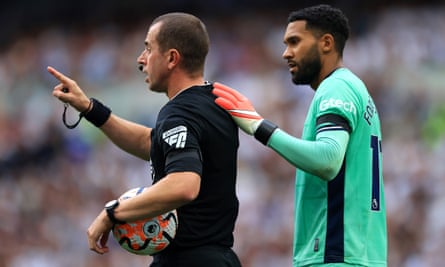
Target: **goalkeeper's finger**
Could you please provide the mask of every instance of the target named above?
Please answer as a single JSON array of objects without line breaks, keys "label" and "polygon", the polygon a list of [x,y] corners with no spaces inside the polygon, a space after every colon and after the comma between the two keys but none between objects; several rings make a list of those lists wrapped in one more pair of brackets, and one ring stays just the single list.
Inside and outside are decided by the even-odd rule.
[{"label": "goalkeeper's finger", "polygon": [[230,101],[222,97],[219,97],[215,99],[215,103],[219,106],[221,107],[228,112],[234,117],[239,119],[260,120],[263,118],[254,110],[252,109],[240,109],[237,107]]},{"label": "goalkeeper's finger", "polygon": [[233,95],[236,99],[238,101],[246,101],[247,99],[246,97],[234,89],[230,87],[220,83],[216,82],[213,85],[213,86],[215,89],[219,89],[223,91],[229,93],[227,94]]},{"label": "goalkeeper's finger", "polygon": [[235,109],[235,107],[234,103],[223,97],[218,97],[215,99],[215,103],[219,106],[228,111],[231,110]]},{"label": "goalkeeper's finger", "polygon": [[224,90],[218,88],[214,88],[212,91],[213,94],[220,98],[223,98],[230,102],[233,107],[235,107],[239,101],[236,98],[236,97],[231,94],[231,93]]}]

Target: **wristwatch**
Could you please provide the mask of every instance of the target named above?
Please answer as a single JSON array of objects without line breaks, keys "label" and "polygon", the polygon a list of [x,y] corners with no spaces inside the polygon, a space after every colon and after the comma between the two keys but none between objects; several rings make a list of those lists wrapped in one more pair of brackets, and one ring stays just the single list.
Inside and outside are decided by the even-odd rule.
[{"label": "wristwatch", "polygon": [[112,200],[105,204],[105,210],[110,220],[113,224],[123,224],[126,222],[117,219],[115,216],[115,210],[119,205],[119,201],[117,200]]}]

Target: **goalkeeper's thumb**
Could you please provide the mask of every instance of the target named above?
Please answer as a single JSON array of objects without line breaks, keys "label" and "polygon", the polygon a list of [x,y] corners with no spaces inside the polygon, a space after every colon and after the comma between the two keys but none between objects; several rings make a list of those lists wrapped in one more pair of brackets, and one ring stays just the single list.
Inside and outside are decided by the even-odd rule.
[{"label": "goalkeeper's thumb", "polygon": [[266,144],[270,136],[277,126],[266,120],[258,114],[248,98],[237,91],[227,86],[217,82],[213,83],[213,94],[217,96],[215,103],[228,112],[232,117],[237,125],[245,132],[250,135],[253,135],[264,144]]}]

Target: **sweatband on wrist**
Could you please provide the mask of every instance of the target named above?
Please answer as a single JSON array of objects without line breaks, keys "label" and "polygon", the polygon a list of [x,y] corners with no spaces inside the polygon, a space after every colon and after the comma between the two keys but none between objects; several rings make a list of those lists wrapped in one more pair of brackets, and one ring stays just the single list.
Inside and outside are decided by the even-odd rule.
[{"label": "sweatband on wrist", "polygon": [[254,137],[264,145],[267,145],[268,142],[270,137],[275,130],[276,128],[277,130],[278,126],[267,120],[263,120],[254,134]]},{"label": "sweatband on wrist", "polygon": [[92,103],[92,107],[91,110],[84,115],[85,119],[86,119],[90,122],[97,127],[100,127],[107,121],[111,114],[111,109],[108,107],[102,104],[101,102],[94,98],[91,98]]}]

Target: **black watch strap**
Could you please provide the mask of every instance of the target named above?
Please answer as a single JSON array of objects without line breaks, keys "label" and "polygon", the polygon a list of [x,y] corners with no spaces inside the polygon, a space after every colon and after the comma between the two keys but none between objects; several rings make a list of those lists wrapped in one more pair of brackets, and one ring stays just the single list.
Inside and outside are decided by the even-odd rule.
[{"label": "black watch strap", "polygon": [[119,204],[119,201],[117,200],[113,200],[109,202],[105,205],[105,210],[107,214],[108,217],[113,224],[123,224],[126,222],[117,219],[115,216],[115,210]]}]

